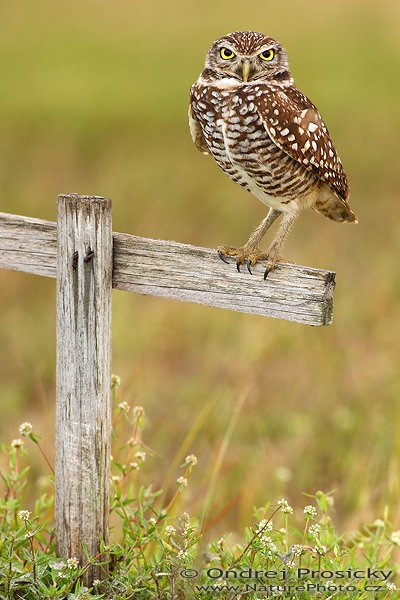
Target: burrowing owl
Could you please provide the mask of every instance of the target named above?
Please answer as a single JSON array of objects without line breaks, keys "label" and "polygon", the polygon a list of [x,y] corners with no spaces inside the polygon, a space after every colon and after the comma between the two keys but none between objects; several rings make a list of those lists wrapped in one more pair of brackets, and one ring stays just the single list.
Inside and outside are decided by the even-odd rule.
[{"label": "burrowing owl", "polygon": [[[346,175],[327,129],[317,109],[305,95],[298,90],[290,73],[285,51],[277,41],[259,32],[234,32],[214,41],[206,57],[205,68],[191,90],[189,113],[190,128],[194,143],[205,154],[211,153],[221,170],[271,208],[267,215],[242,248],[218,247],[219,256],[226,262],[225,256],[235,256],[238,270],[245,262],[249,271],[258,260],[266,259],[265,279],[278,260],[281,247],[290,229],[301,209],[310,207],[337,222],[358,222],[348,203],[349,191]],[[258,246],[266,231],[282,213],[283,219],[277,234],[267,252],[262,252]]]}]

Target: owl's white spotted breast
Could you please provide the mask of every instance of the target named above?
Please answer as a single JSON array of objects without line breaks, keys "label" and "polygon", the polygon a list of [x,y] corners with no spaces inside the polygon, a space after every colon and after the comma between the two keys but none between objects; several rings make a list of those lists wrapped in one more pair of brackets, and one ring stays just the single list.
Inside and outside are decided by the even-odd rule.
[{"label": "owl's white spotted breast", "polygon": [[222,80],[214,84],[197,82],[191,89],[191,107],[195,118],[200,124],[205,141],[209,150],[222,170],[238,183],[267,205],[286,211],[300,198],[306,196],[317,183],[315,175],[302,164],[280,148],[272,138],[268,131],[258,108],[259,101],[266,98],[266,84],[238,84],[233,80]]}]

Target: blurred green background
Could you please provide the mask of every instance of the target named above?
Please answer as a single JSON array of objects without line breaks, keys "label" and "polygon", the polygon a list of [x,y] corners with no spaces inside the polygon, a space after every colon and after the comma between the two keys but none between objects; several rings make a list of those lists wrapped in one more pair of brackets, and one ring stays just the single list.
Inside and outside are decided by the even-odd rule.
[{"label": "blurred green background", "polygon": [[[114,230],[214,247],[221,244],[241,245],[265,214],[265,207],[222,174],[210,158],[203,157],[192,144],[187,125],[188,90],[202,68],[204,55],[213,39],[235,29],[257,29],[278,38],[287,49],[296,84],[317,104],[327,123],[349,175],[352,205],[361,221],[358,226],[340,226],[310,211],[298,222],[287,244],[284,256],[299,263],[337,271],[334,324],[327,328],[315,328],[115,291],[113,311],[113,371],[122,377],[119,399],[146,408],[144,440],[154,451],[139,478],[163,487],[168,466],[190,450],[199,458],[181,508],[200,516],[220,446],[238,402],[244,402],[214,486],[209,531],[240,530],[250,519],[252,506],[286,495],[292,503],[303,502],[301,493],[336,489],[337,516],[343,527],[354,527],[362,520],[377,516],[388,503],[393,521],[398,519],[399,481],[399,267],[400,227],[398,219],[400,95],[399,3],[352,0],[265,3],[260,1],[219,3],[209,0],[197,3],[180,0],[144,2],[93,0],[63,3],[22,1],[0,4],[0,186],[2,211],[55,220],[57,194],[68,191],[112,197]],[[55,351],[55,281],[25,274],[0,271],[0,439],[7,443],[17,436],[20,422],[31,421],[49,455],[54,457]],[[38,456],[34,463],[27,505],[45,468]],[[189,431],[190,444],[183,443]]]}]

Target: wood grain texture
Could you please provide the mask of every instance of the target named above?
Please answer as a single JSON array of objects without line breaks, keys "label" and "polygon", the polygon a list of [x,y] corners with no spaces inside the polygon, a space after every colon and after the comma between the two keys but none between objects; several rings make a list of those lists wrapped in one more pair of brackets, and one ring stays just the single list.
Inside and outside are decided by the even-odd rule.
[{"label": "wood grain texture", "polygon": [[218,307],[241,312],[278,318],[313,325],[327,325],[331,323],[333,306],[334,273],[281,262],[264,282],[263,278],[265,263],[261,262],[252,268],[253,276],[242,266],[242,272],[238,273],[233,258],[228,266],[221,261],[214,250],[189,245],[137,237],[126,234],[114,234],[114,257],[113,288]]},{"label": "wood grain texture", "polygon": [[[262,262],[253,268],[253,277],[243,268],[241,273],[237,273],[233,259],[230,265],[222,263],[214,250],[167,241],[149,239],[121,233],[114,233],[114,255],[113,288],[218,307],[236,311],[272,317],[310,325],[329,325],[332,321],[335,273],[287,263],[281,264],[263,281],[264,266]],[[56,224],[44,221],[0,213],[0,267],[55,277],[56,249]]]},{"label": "wood grain texture", "polygon": [[57,224],[54,222],[0,212],[0,268],[19,271],[56,278],[57,250]]},{"label": "wood grain texture", "polygon": [[[55,519],[58,556],[77,557],[83,565],[85,560],[82,544],[86,546],[89,554],[99,555],[101,538],[107,543],[108,537],[111,436],[111,313],[112,287],[112,248],[111,201],[102,197],[59,196],[58,205],[57,299],[57,381],[56,438]],[[103,567],[91,567],[86,570],[85,578],[87,583],[107,575]]]}]

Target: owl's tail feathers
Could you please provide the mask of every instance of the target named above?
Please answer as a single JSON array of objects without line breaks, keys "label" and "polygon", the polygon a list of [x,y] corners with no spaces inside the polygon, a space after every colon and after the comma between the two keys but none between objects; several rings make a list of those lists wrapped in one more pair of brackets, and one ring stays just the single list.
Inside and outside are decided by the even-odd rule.
[{"label": "owl's tail feathers", "polygon": [[357,224],[358,222],[357,218],[354,212],[346,201],[340,198],[330,190],[324,192],[326,193],[321,193],[317,198],[313,207],[319,213],[328,218],[337,222],[346,223],[352,223]]}]

